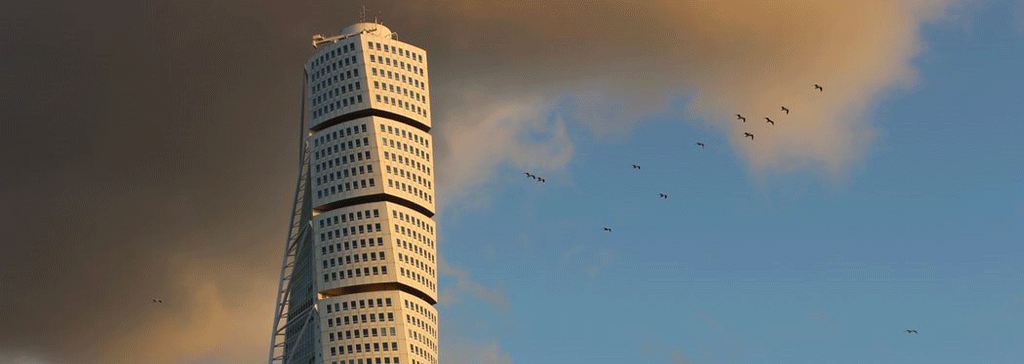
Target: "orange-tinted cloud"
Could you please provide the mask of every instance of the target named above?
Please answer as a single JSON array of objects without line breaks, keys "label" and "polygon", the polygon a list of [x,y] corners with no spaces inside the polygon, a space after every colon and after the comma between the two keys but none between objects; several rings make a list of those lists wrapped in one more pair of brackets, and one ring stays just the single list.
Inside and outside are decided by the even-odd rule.
[{"label": "orange-tinted cloud", "polygon": [[[458,129],[442,135],[443,157],[441,186],[455,190],[477,183],[499,163],[514,160],[524,165],[518,151],[541,149],[525,142],[524,133],[508,133],[487,140],[500,146],[490,153],[488,143],[478,141],[477,125],[483,128],[509,105],[549,111],[558,97],[575,97],[582,112],[566,119],[591,125],[601,134],[629,128],[629,124],[665,107],[670,93],[694,95],[689,110],[709,122],[719,123],[754,170],[817,167],[837,176],[861,157],[877,131],[866,115],[886,90],[911,86],[915,77],[911,61],[921,48],[920,25],[942,14],[948,1],[801,1],[762,2],[740,1],[540,2],[490,2],[464,1],[444,10],[438,23],[455,28],[446,44],[430,49],[462,72],[450,72],[437,95],[447,95],[470,89],[479,90],[473,98],[451,100],[462,111],[455,117],[439,117],[438,130]],[[545,112],[528,111],[519,119],[504,120],[504,130],[524,130],[543,121]],[[530,163],[538,167],[554,167],[549,159],[539,156]],[[554,150],[571,151],[561,138],[551,143]],[[757,136],[754,144],[741,139],[747,130]],[[746,124],[734,120],[736,112],[749,117]],[[826,92],[816,92],[811,85],[822,84]],[[764,116],[777,121],[775,127],[765,123]],[[787,106],[793,113],[784,115],[780,106]],[[560,154],[556,166],[568,160]]]}]

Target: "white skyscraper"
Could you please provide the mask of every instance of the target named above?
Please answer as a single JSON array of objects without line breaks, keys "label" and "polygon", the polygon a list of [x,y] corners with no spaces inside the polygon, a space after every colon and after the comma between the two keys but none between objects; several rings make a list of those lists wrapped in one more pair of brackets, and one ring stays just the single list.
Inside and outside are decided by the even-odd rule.
[{"label": "white skyscraper", "polygon": [[343,29],[338,36],[313,36],[315,54],[305,63],[299,176],[292,219],[283,261],[270,352],[269,363],[392,364],[438,364],[438,341],[436,250],[434,176],[426,51],[396,40],[396,34],[378,23],[357,23]]}]

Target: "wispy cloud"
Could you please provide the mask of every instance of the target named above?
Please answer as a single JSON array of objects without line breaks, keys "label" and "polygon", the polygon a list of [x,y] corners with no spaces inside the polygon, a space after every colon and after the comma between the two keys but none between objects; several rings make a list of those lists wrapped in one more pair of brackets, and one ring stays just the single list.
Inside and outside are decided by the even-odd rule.
[{"label": "wispy cloud", "polygon": [[503,312],[508,312],[509,308],[509,302],[502,290],[496,287],[488,287],[478,282],[471,277],[468,271],[451,266],[444,259],[438,259],[438,270],[440,274],[454,277],[454,285],[447,290],[442,292],[442,298],[448,303],[455,303],[467,298],[473,298],[482,300],[491,304],[496,308]]},{"label": "wispy cloud", "polygon": [[513,360],[508,354],[503,352],[497,342],[480,343],[468,341],[447,343],[442,348],[443,357],[442,362],[453,364],[512,364]]},{"label": "wispy cloud", "polygon": [[[493,96],[466,96],[473,102],[447,111],[441,116],[441,120],[457,120],[464,121],[439,128],[437,137],[445,142],[440,152],[443,157],[438,165],[437,184],[441,189],[438,194],[444,203],[454,200],[462,202],[471,201],[478,204],[486,204],[488,194],[473,194],[473,190],[464,190],[465,186],[478,186],[493,178],[497,164],[507,163],[514,168],[544,172],[563,168],[572,155],[573,146],[567,135],[565,123],[561,118],[545,115],[544,111],[552,107],[551,101],[536,97],[531,98],[518,95],[513,98],[488,102]],[[483,91],[466,91],[473,95]]]},{"label": "wispy cloud", "polygon": [[[104,356],[100,362],[131,362],[159,364],[170,364],[200,362],[222,363],[237,362],[255,362],[263,358],[269,344],[270,327],[269,323],[274,297],[266,292],[265,287],[276,286],[276,281],[268,279],[253,279],[241,265],[231,268],[198,264],[174,260],[183,267],[177,279],[181,284],[181,295],[162,298],[167,307],[144,302],[152,311],[147,319],[139,322],[130,329],[132,333],[105,343]],[[211,279],[211,275],[218,275],[217,279]],[[161,345],[150,345],[156,341]]]},{"label": "wispy cloud", "polygon": [[713,353],[721,353],[728,356],[731,360],[735,361],[744,355],[743,347],[738,341],[736,336],[732,330],[722,325],[708,313],[704,312],[699,312],[696,317],[698,324],[710,335],[706,335],[705,346],[703,350],[704,356],[709,356]]},{"label": "wispy cloud", "polygon": [[31,355],[25,354],[10,354],[0,353],[0,363],[5,364],[56,364],[56,363],[36,357]]}]

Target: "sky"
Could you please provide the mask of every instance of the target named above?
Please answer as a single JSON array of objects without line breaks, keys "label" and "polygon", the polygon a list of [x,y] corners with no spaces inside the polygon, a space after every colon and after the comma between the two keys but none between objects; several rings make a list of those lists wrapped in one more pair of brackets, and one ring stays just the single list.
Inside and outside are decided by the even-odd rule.
[{"label": "sky", "polygon": [[[301,65],[311,54],[310,35],[333,33],[356,20],[364,4],[404,41],[428,50],[437,172],[441,361],[454,364],[569,363],[1018,363],[1024,361],[1024,247],[1024,144],[1020,143],[1024,69],[1024,4],[1014,1],[640,1],[503,3],[490,1],[98,2],[8,0],[0,5],[0,102],[5,112],[0,146],[0,363],[35,364],[96,363],[213,364],[263,361],[267,352],[277,277],[297,165],[296,141]],[[524,170],[546,177],[544,185],[525,178]],[[148,304],[157,295],[165,305]]]}]

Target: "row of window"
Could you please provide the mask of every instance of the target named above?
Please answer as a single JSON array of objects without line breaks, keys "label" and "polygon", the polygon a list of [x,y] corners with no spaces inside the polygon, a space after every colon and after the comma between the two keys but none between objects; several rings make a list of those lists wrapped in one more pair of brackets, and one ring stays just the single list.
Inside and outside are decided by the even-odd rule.
[{"label": "row of window", "polygon": [[433,226],[429,224],[425,221],[411,214],[404,213],[400,211],[396,210],[392,210],[393,217],[411,224],[432,234],[434,230]]},{"label": "row of window", "polygon": [[[404,226],[395,225],[396,231],[397,231],[406,236],[411,237],[418,241],[423,243],[431,247],[431,248],[435,248],[433,242],[427,235],[419,233],[419,232],[411,228],[406,229]],[[424,253],[427,249],[423,249]],[[416,249],[420,249],[417,246]],[[433,261],[433,259],[430,260]]]},{"label": "row of window", "polygon": [[409,255],[405,255],[398,253],[397,255],[400,261],[424,271],[433,278],[436,278],[435,272],[431,265],[421,261]]},{"label": "row of window", "polygon": [[348,168],[341,170],[329,173],[326,175],[318,176],[315,181],[317,186],[324,184],[333,183],[337,178],[339,185],[343,177],[344,178],[355,177],[356,175],[369,174],[373,173],[373,164],[367,164],[369,165]]},{"label": "row of window", "polygon": [[426,162],[430,162],[430,154],[414,146],[407,143],[403,143],[402,141],[397,141],[397,143],[394,139],[382,138],[382,142],[383,146],[388,147],[411,154],[417,157],[424,159]]},{"label": "row of window", "polygon": [[416,188],[411,185],[408,185],[399,181],[395,181],[391,179],[388,179],[388,185],[389,187],[401,189],[403,191],[414,195],[422,199],[427,201],[428,203],[432,203],[432,196],[425,192]]},{"label": "row of window", "polygon": [[399,269],[401,275],[414,280],[427,287],[433,291],[437,291],[436,290],[435,286],[430,279],[415,272],[400,267]]},{"label": "row of window", "polygon": [[318,118],[324,115],[341,109],[348,106],[363,102],[362,94],[357,95],[342,99],[321,107],[313,111],[313,117]]},{"label": "row of window", "polygon": [[[318,217],[320,228],[329,227],[340,223],[344,223],[348,221],[352,221],[361,220],[365,218],[370,220],[371,216],[371,210],[368,209],[364,211],[360,211],[350,212],[346,215],[345,213],[338,214],[332,217]],[[372,209],[372,218],[379,218],[380,214],[378,209]]]},{"label": "row of window", "polygon": [[[330,267],[335,267],[336,265],[359,263],[360,261],[360,254],[346,255],[343,263],[342,257],[332,258],[323,260],[323,267],[324,269],[328,268],[328,262]],[[378,260],[378,252],[361,253],[362,262],[374,261]],[[380,251],[379,254],[380,260],[385,260],[385,255],[384,251]]]},{"label": "row of window", "polygon": [[406,170],[398,168],[393,168],[392,169],[390,165],[386,165],[386,172],[389,174],[395,175],[409,180],[415,182],[416,182],[426,188],[431,188],[432,186],[429,179],[423,177]]},{"label": "row of window", "polygon": [[[412,145],[384,137],[382,137],[382,144],[386,147],[395,148],[422,158],[429,160],[429,154]],[[407,185],[400,181],[395,181],[388,179],[388,186],[394,188],[398,188],[405,192],[410,193],[422,199],[432,203],[432,196],[430,191],[422,190],[413,186]],[[419,170],[424,171],[429,175],[431,170],[427,165],[399,154],[383,151],[384,160],[396,160],[401,163],[412,166]],[[388,166],[386,166],[386,170],[393,174],[398,174],[411,181],[415,181],[420,184],[428,188],[432,188],[432,183],[426,178],[400,170],[396,171]]]},{"label": "row of window", "polygon": [[[354,68],[342,71],[341,71],[334,75],[314,83],[310,89],[312,101],[316,101],[325,91],[336,90],[338,88],[330,89],[330,86],[341,83],[344,81],[359,77],[360,75],[359,68]],[[346,92],[344,89],[342,92]]]},{"label": "row of window", "polygon": [[394,314],[391,312],[386,313],[387,319],[385,322],[385,314],[383,311],[378,313],[373,313],[347,316],[341,316],[327,319],[328,327],[341,327],[343,322],[345,325],[365,323],[390,322],[394,322]]},{"label": "row of window", "polygon": [[371,41],[367,43],[370,50],[376,49],[378,51],[388,52],[399,55],[420,63],[423,63],[423,59],[422,54],[415,53],[402,48],[398,48],[397,46],[391,46],[377,42],[376,43]]},{"label": "row of window", "polygon": [[[410,131],[407,134],[406,130],[398,127],[393,127],[389,125],[382,124],[380,124],[381,128],[381,132],[384,132],[410,140],[427,148],[431,147],[430,146],[429,139],[421,136]],[[429,162],[429,153],[426,158]]]},{"label": "row of window", "polygon": [[413,243],[400,239],[396,239],[397,245],[402,248],[420,255],[434,264],[434,257],[432,253],[426,249],[424,249]]},{"label": "row of window", "polygon": [[313,98],[312,102],[312,106],[316,107],[320,104],[330,99],[347,93],[361,90],[361,85],[360,81],[356,81],[331,89],[327,90],[327,92],[320,94]]},{"label": "row of window", "polygon": [[[358,329],[354,330],[339,331],[335,333],[329,333],[329,341],[334,341],[349,340],[363,338],[378,337],[378,331],[380,337],[385,337],[389,336],[387,328],[383,328],[377,329],[379,328],[365,328],[361,330]],[[390,336],[396,336],[396,332],[394,327],[390,327]],[[393,319],[393,314],[389,313],[389,317]]]},{"label": "row of window", "polygon": [[366,124],[359,124],[361,125],[350,126],[343,129],[339,128],[331,132],[320,133],[321,135],[313,139],[314,143],[314,147],[319,147],[322,145],[335,140],[368,131]]},{"label": "row of window", "polygon": [[333,59],[346,53],[356,51],[355,42],[351,42],[342,45],[342,47],[337,47],[325,52],[316,58],[311,64],[311,68],[316,68]]},{"label": "row of window", "polygon": [[[404,300],[404,307],[422,315],[430,319],[432,322],[436,324],[438,318],[425,306],[421,305],[414,301]],[[431,332],[436,338],[436,332],[429,330],[427,331]]]},{"label": "row of window", "polygon": [[435,359],[431,352],[427,350],[421,348],[411,343],[410,344],[410,351],[426,359],[431,363],[435,363]]},{"label": "row of window", "polygon": [[[413,348],[411,348],[409,349],[415,352],[417,350]],[[420,355],[425,358],[429,358],[428,356]],[[412,342],[410,343],[410,347],[413,347]],[[406,318],[409,318],[409,315],[406,315]],[[406,321],[409,322],[409,320]],[[421,322],[423,322],[422,320]]]},{"label": "row of window", "polygon": [[[329,261],[333,269],[335,265],[335,259],[337,259],[338,266],[341,266],[342,264],[349,265],[353,264],[353,262],[359,262],[359,253],[353,254],[345,255],[343,260],[341,256],[339,256],[336,258],[333,257],[329,259],[324,259],[324,268],[326,269],[328,265]],[[384,260],[384,252],[382,249],[379,254],[375,250],[367,253],[362,253],[362,262],[372,261],[377,260],[377,256],[379,255],[381,260]]]},{"label": "row of window", "polygon": [[[349,191],[353,189],[359,189],[371,187],[375,187],[375,183],[373,177],[368,179],[364,179],[359,181],[345,182],[344,186],[339,183],[337,186],[331,186],[317,191],[317,198],[323,198],[337,193]],[[341,189],[344,187],[344,191]]]},{"label": "row of window", "polygon": [[354,56],[343,58],[325,65],[322,67],[314,67],[315,71],[313,72],[312,77],[314,81],[318,80],[326,75],[330,73],[351,65],[355,65],[358,63],[357,56],[353,55]]},{"label": "row of window", "polygon": [[389,57],[385,57],[373,54],[370,54],[369,59],[371,63],[375,63],[383,65],[390,66],[398,68],[405,70],[422,77],[425,77],[424,69],[405,62],[397,59],[393,59]]},{"label": "row of window", "polygon": [[[425,243],[424,240],[430,240],[426,239],[425,235],[418,232],[411,228],[407,228],[401,225],[395,224],[395,229],[393,232],[407,236],[415,239]],[[432,262],[434,262],[433,256],[429,252],[427,249],[420,248],[417,244],[410,244],[411,248],[407,248],[418,254],[427,258]],[[399,243],[400,247],[404,243]]]},{"label": "row of window", "polygon": [[[363,358],[353,359],[348,359],[347,364],[399,364],[399,357],[383,357],[383,362],[381,357],[377,357],[375,358],[365,358],[365,363]],[[346,364],[345,360],[339,361],[332,361],[332,364]]]},{"label": "row of window", "polygon": [[[371,345],[369,342],[364,344],[355,344],[355,350],[353,350],[353,345],[342,345],[335,347],[331,346],[330,351],[332,356],[346,354],[346,346],[347,348],[347,354],[353,354],[367,352],[367,353],[371,352]],[[372,343],[373,352],[378,352],[382,351],[381,348],[385,351],[398,351],[397,342],[393,342],[389,343],[385,342],[383,343]],[[397,357],[393,358],[393,359],[396,364],[398,361]]]},{"label": "row of window", "polygon": [[[343,245],[345,250],[350,250],[350,242],[345,240],[344,244],[340,242],[333,244],[328,244],[322,247],[322,255],[332,254],[336,252],[341,253]],[[351,240],[351,249],[366,248],[368,242],[370,248],[375,246],[373,237],[368,239]],[[376,237],[376,246],[383,246],[383,241],[382,237]]]},{"label": "row of window", "polygon": [[324,282],[328,282],[336,280],[356,278],[373,275],[387,275],[387,266],[375,266],[371,267],[367,267],[344,270],[335,271],[330,273],[324,273],[323,278]]},{"label": "row of window", "polygon": [[314,160],[318,160],[322,158],[356,148],[359,148],[364,146],[368,147],[370,146],[368,137],[364,137],[362,138],[355,138],[346,142],[337,143],[315,151],[314,154]]},{"label": "row of window", "polygon": [[418,92],[412,91],[407,88],[386,83],[382,82],[374,81],[374,89],[378,90],[382,90],[393,93],[406,97],[414,99],[424,105],[421,106],[426,106],[426,97]]},{"label": "row of window", "polygon": [[[404,74],[398,72],[394,72],[383,69],[378,69],[375,67],[371,67],[371,76],[385,77],[391,80],[402,83],[420,90],[426,90],[426,84],[418,79],[410,76],[408,77]],[[411,94],[416,91],[408,90],[408,93]],[[426,100],[426,96],[423,94],[423,100]],[[392,85],[396,88],[401,87],[396,85]],[[378,81],[374,81],[376,85]]]},{"label": "row of window", "polygon": [[357,152],[344,156],[332,158],[314,165],[314,172],[317,173],[333,168],[342,166],[346,164],[364,160],[371,161],[371,155],[370,151],[365,151],[361,153]]},{"label": "row of window", "polygon": [[386,161],[391,161],[406,165],[424,173],[430,176],[431,174],[431,169],[429,165],[424,163],[419,162],[414,159],[411,159],[403,155],[397,153],[393,153],[385,150],[381,153]]},{"label": "row of window", "polygon": [[[321,242],[343,237],[343,236],[356,235],[358,230],[359,234],[375,232],[381,232],[382,228],[380,223],[350,226],[343,228],[331,230],[321,233]],[[372,238],[371,243],[372,245]]]},{"label": "row of window", "polygon": [[428,114],[427,110],[420,107],[414,104],[411,104],[407,101],[400,100],[393,97],[389,97],[385,96],[383,98],[380,94],[376,94],[376,101],[387,104],[390,103],[390,105],[399,107],[403,108],[408,111],[417,113],[418,115],[425,116]]},{"label": "row of window", "polygon": [[409,329],[409,336],[415,340],[420,342],[427,346],[436,352],[438,348],[436,343],[428,337],[424,335],[422,335],[418,332],[411,329]]},{"label": "row of window", "polygon": [[[428,105],[428,100],[427,96],[415,90],[399,85],[389,83],[382,81],[374,80],[374,89],[393,93],[400,97],[404,96],[417,102],[407,106],[408,102],[398,98],[397,105],[416,112],[421,115],[426,116],[426,108]],[[371,74],[374,76],[385,77],[394,81],[403,83],[421,90],[426,90],[425,83],[412,77],[407,77],[401,73],[388,71],[383,69],[371,68]],[[378,102],[388,102],[392,98],[386,95],[378,96]],[[392,106],[396,104],[395,102],[391,102]],[[383,96],[383,101],[379,98]]]},{"label": "row of window", "polygon": [[[335,303],[326,305],[327,313],[332,313],[332,305],[333,307],[333,312],[348,311],[351,307],[351,310],[380,307],[392,307],[392,299],[388,297],[389,298],[364,299],[341,302],[340,303],[336,302]],[[357,301],[358,303],[358,309],[357,306]],[[376,300],[376,307],[375,303]]]}]

